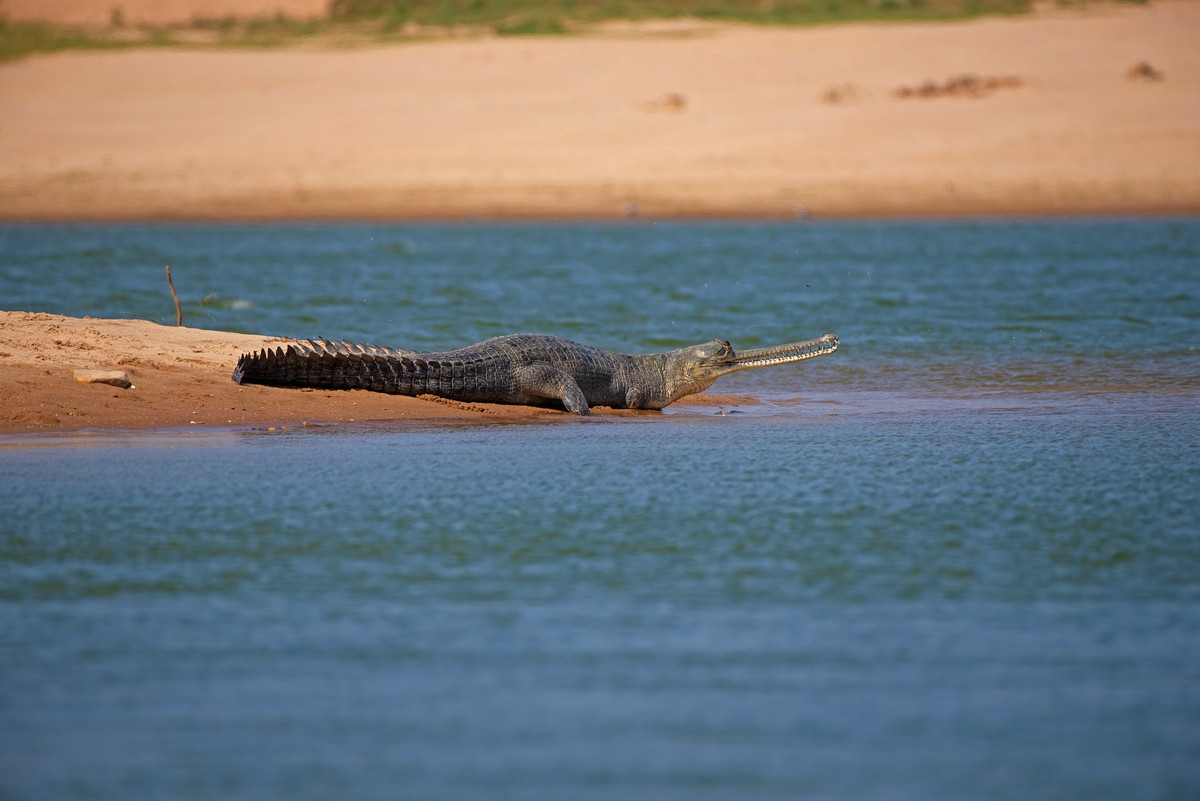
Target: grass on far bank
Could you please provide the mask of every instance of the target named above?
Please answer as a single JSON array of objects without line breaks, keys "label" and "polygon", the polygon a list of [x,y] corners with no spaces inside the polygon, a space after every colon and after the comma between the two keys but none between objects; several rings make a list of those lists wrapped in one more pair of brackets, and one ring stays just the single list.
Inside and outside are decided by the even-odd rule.
[{"label": "grass on far bank", "polygon": [[739,0],[457,0],[331,0],[330,17],[335,20],[375,20],[387,28],[413,24],[424,26],[485,26],[500,34],[561,33],[591,24],[615,20],[654,20],[687,18],[760,24],[799,25],[864,20],[956,18],[975,15],[1022,13],[1029,10],[1031,0],[762,0],[755,2]]},{"label": "grass on far bank", "polygon": [[290,44],[330,29],[330,22],[322,20],[297,20],[280,16],[239,21],[231,18],[218,20],[196,19],[187,25],[163,27],[112,25],[102,28],[63,26],[34,21],[13,21],[0,17],[0,63],[39,53],[49,53],[66,50],[112,50],[136,47],[197,46],[273,46]]},{"label": "grass on far bank", "polygon": [[[0,63],[33,54],[75,49],[114,49],[151,46],[216,47],[265,47],[285,45],[324,36],[331,41],[364,43],[467,34],[524,35],[561,34],[585,30],[592,25],[617,20],[640,21],[688,18],[767,25],[806,25],[863,21],[938,20],[1027,13],[1033,0],[331,0],[327,16],[302,21],[281,15],[249,19],[199,17],[184,25],[161,27],[126,26],[118,5],[108,26],[100,28],[67,27],[35,22],[0,20]],[[1085,6],[1088,0],[1057,0],[1063,6]]]}]

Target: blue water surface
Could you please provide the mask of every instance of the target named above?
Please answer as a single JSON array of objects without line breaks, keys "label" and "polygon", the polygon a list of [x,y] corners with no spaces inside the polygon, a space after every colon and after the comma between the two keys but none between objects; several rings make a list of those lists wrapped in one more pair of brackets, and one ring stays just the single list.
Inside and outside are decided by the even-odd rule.
[{"label": "blue water surface", "polygon": [[236,799],[1174,799],[1200,796],[1200,550],[1195,499],[1200,482],[1200,224],[1193,220],[1060,222],[550,225],[0,226],[0,307],[78,315],[174,317],[161,266],[169,262],[191,325],[261,333],[348,338],[418,348],[452,346],[519,329],[561,334],[601,346],[642,352],[723,336],[744,347],[839,332],[843,349],[808,364],[737,374],[715,388],[761,399],[759,406],[687,407],[665,415],[411,429],[387,423],[277,431],[223,429],[0,437],[0,798],[11,799],[231,798]]}]

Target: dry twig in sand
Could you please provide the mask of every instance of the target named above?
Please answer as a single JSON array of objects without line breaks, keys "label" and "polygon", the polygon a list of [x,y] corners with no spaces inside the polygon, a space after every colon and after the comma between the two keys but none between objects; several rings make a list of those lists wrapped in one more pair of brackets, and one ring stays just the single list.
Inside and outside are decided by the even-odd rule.
[{"label": "dry twig in sand", "polygon": [[166,265],[165,270],[169,287],[174,303],[176,311],[177,327],[182,327],[182,313],[180,303],[174,288],[169,265]]}]

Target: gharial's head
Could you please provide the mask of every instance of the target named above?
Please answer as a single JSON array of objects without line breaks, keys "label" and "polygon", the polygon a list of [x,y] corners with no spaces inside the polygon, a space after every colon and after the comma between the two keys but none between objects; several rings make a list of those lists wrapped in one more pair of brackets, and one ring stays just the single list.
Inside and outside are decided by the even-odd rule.
[{"label": "gharial's head", "polygon": [[675,398],[702,391],[723,375],[747,369],[802,361],[837,351],[839,339],[836,334],[828,333],[817,339],[788,344],[735,351],[728,341],[716,340],[667,353],[667,360],[676,381]]}]

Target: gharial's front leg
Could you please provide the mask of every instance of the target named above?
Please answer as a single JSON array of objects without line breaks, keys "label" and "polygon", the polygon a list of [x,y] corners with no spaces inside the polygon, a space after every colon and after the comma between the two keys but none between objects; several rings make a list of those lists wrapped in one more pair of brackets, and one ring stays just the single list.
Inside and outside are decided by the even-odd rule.
[{"label": "gharial's front leg", "polygon": [[569,412],[578,415],[589,415],[590,411],[587,399],[573,376],[555,367],[543,363],[517,368],[516,377],[522,393],[533,398],[542,398],[560,401]]},{"label": "gharial's front leg", "polygon": [[636,387],[630,387],[626,390],[625,399],[625,408],[637,410],[638,409],[658,410],[662,408],[662,404],[654,402],[648,393]]}]

